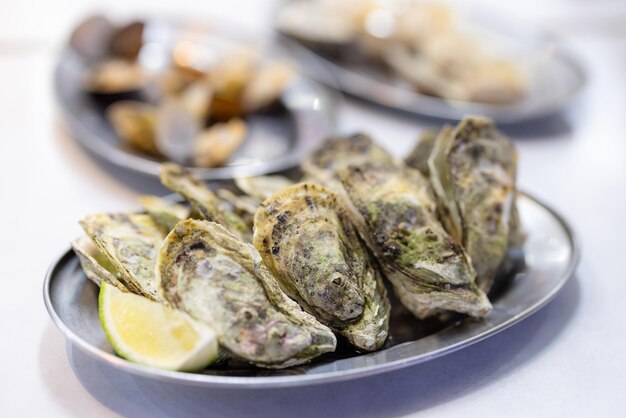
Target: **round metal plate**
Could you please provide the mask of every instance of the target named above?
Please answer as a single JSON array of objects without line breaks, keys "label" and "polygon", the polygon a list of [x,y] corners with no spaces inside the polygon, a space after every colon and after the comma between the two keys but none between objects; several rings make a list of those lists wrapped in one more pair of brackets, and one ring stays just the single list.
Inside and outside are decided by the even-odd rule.
[{"label": "round metal plate", "polygon": [[423,116],[454,120],[459,120],[468,114],[488,116],[501,124],[519,122],[553,115],[573,100],[576,94],[584,84],[586,79],[583,68],[560,39],[525,22],[521,22],[474,7],[464,7],[460,4],[461,11],[468,21],[468,30],[484,37],[497,50],[521,63],[529,75],[529,93],[524,99],[508,104],[492,104],[448,100],[419,93],[410,84],[396,76],[385,67],[345,47],[338,51],[331,49],[324,51],[309,48],[298,42],[284,37],[283,41],[290,51],[293,57],[304,62],[316,59],[324,63],[329,72],[312,73],[308,75],[331,87],[336,88],[347,94],[388,108]]},{"label": "round metal plate", "polygon": [[[332,132],[335,125],[335,105],[338,100],[335,93],[310,78],[306,78],[296,62],[297,75],[281,98],[281,104],[268,111],[253,113],[245,116],[249,132],[244,144],[230,159],[226,166],[214,168],[193,168],[195,175],[204,180],[230,179],[235,177],[260,175],[287,169],[297,165],[302,158],[314,149]],[[54,78],[55,91],[64,117],[74,138],[90,151],[113,164],[150,175],[158,175],[161,161],[132,149],[124,144],[114,133],[104,114],[108,102],[88,94],[81,88],[86,66],[82,57],[68,46],[61,54],[57,63]],[[151,53],[146,54],[151,62],[167,62],[171,50],[181,41],[197,44],[206,49],[211,46],[222,47],[227,43],[242,42],[257,46],[263,51],[263,57],[270,56],[285,60],[285,52],[272,44],[269,37],[251,38],[232,27],[224,28],[212,26],[205,30],[201,30],[188,23],[153,18],[148,20],[144,34],[144,48]],[[308,68],[319,68],[319,64],[307,59]]]},{"label": "round metal plate", "polygon": [[495,308],[484,320],[478,321],[460,317],[444,323],[433,320],[419,321],[405,312],[397,301],[392,300],[392,315],[390,323],[390,338],[384,349],[374,353],[360,355],[344,347],[331,355],[321,357],[308,365],[281,370],[249,369],[207,369],[201,373],[190,373],[163,371],[134,364],[115,355],[107,341],[99,321],[97,305],[98,287],[86,278],[75,255],[69,250],[53,263],[44,282],[44,298],[47,309],[53,321],[71,342],[98,361],[129,373],[161,381],[212,388],[267,388],[306,385],[345,380],[386,372],[430,360],[461,349],[497,333],[526,318],[549,302],[561,289],[574,272],[579,258],[579,247],[568,224],[553,209],[523,193],[518,200],[520,215],[527,237],[523,250],[523,257],[512,257],[516,268],[502,279],[500,289],[490,295]]}]

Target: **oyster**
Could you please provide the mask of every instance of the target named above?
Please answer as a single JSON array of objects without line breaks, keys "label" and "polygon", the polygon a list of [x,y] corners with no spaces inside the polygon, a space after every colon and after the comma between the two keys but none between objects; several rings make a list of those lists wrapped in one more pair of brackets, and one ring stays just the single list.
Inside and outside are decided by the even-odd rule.
[{"label": "oyster", "polygon": [[377,167],[365,164],[360,166],[348,166],[339,173],[356,226],[378,259],[388,278],[392,283],[401,302],[419,318],[426,317],[441,309],[454,311],[481,318],[491,310],[491,305],[485,294],[475,285],[475,273],[468,256],[463,249],[445,230],[438,219],[436,200],[428,182],[419,171],[404,166],[390,167]]},{"label": "oyster", "polygon": [[156,301],[162,300],[155,283],[155,267],[156,257],[164,237],[162,232],[149,215],[133,213],[127,214],[96,214],[88,216],[79,222],[80,224],[102,254],[106,257],[119,273],[118,280],[130,291]]},{"label": "oyster", "polygon": [[247,127],[245,122],[239,118],[232,118],[229,121],[213,125],[201,131],[196,140],[194,147],[193,158],[195,165],[202,167],[215,167],[224,165],[229,158],[237,151],[243,143],[247,134]]},{"label": "oyster", "polygon": [[115,132],[124,142],[141,151],[158,157],[160,154],[155,142],[156,132],[156,116],[157,110],[156,106],[141,102],[133,101],[118,101],[109,106],[106,112],[109,120]]},{"label": "oyster", "polygon": [[216,192],[220,199],[230,205],[232,211],[241,217],[245,221],[251,231],[253,228],[254,222],[254,218],[257,209],[260,203],[256,198],[245,195],[237,195],[227,189],[220,189]]},{"label": "oyster", "polygon": [[398,163],[386,151],[374,143],[371,137],[364,134],[357,134],[346,137],[339,137],[328,139],[321,147],[302,162],[301,167],[305,174],[335,191],[339,191],[342,187],[337,177],[339,172],[350,165],[356,165],[365,164],[375,167],[393,167]]},{"label": "oyster", "polygon": [[517,153],[512,142],[497,131],[494,123],[490,119],[470,117],[460,122],[456,129],[444,128],[437,138],[429,163],[432,184],[440,202],[442,218],[450,234],[466,248],[477,274],[477,284],[486,291],[491,287],[497,270],[504,258],[508,247],[511,223],[515,221],[516,173]]},{"label": "oyster", "polygon": [[99,286],[102,280],[124,291],[128,291],[124,285],[115,277],[119,274],[115,268],[102,254],[89,238],[81,236],[71,242],[72,247],[79,258],[80,263],[88,279],[89,279]]},{"label": "oyster", "polygon": [[265,175],[267,176],[243,177],[238,177],[234,179],[235,183],[239,189],[249,196],[256,198],[259,203],[263,201],[277,192],[294,184],[292,180],[286,177],[278,175]]},{"label": "oyster", "polygon": [[428,160],[432,151],[437,134],[437,131],[429,129],[423,132],[418,139],[417,143],[404,160],[407,166],[417,169],[425,176],[428,177],[429,175]]},{"label": "oyster", "polygon": [[201,181],[194,177],[190,171],[176,164],[168,163],[161,166],[160,178],[163,184],[167,187],[183,196],[202,217],[207,220],[219,223],[239,238],[246,242],[250,242],[252,234],[245,221],[235,213]]},{"label": "oyster", "polygon": [[321,322],[347,337],[349,341],[359,349],[370,351],[381,347],[387,338],[390,306],[380,274],[374,265],[335,194],[321,186],[305,183],[300,183],[279,192],[267,199],[258,210],[255,219],[254,245],[259,251],[265,263],[289,295]]},{"label": "oyster", "polygon": [[170,202],[162,198],[156,196],[144,195],[145,196],[140,196],[139,201],[144,210],[151,216],[153,220],[166,234],[169,233],[178,222],[190,217],[190,209],[184,205]]},{"label": "oyster", "polygon": [[173,306],[210,325],[216,329],[221,346],[234,355],[258,366],[270,368],[282,368],[304,363],[326,352],[335,351],[336,339],[330,330],[304,311],[284,294],[271,274],[263,264],[260,256],[252,245],[243,243],[221,226],[212,222],[192,220],[185,220],[178,224],[166,238],[158,257],[157,277],[165,298]]}]

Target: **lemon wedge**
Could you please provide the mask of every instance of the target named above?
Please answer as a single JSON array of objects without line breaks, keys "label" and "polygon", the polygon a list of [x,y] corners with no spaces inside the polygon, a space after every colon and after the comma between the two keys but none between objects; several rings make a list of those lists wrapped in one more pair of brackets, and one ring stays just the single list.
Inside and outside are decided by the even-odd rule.
[{"label": "lemon wedge", "polygon": [[184,313],[138,295],[122,291],[113,286],[103,282],[99,294],[99,317],[106,336],[116,353],[122,357],[135,363],[167,370],[192,371],[202,369],[214,362],[218,355],[218,344],[215,332],[208,326],[195,320]]}]

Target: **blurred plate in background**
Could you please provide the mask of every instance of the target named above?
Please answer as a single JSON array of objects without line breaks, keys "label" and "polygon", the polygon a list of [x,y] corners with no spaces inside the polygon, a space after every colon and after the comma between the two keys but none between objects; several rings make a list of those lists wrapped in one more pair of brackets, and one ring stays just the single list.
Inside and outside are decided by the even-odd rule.
[{"label": "blurred plate in background", "polygon": [[[302,157],[318,146],[333,131],[336,97],[332,92],[311,79],[304,77],[296,63],[296,75],[280,98],[279,105],[263,111],[246,114],[244,118],[248,128],[244,143],[233,155],[224,166],[212,168],[192,168],[196,176],[205,180],[228,179],[240,176],[259,175],[284,170],[297,165]],[[116,165],[150,175],[158,175],[161,159],[140,152],[127,145],[115,134],[104,112],[109,102],[103,101],[85,91],[83,87],[88,60],[68,44],[59,57],[55,73],[54,85],[63,115],[73,137],[94,154]],[[232,25],[225,27],[212,25],[207,22],[201,24],[167,19],[150,18],[145,21],[142,51],[150,53],[140,54],[139,62],[144,65],[147,59],[154,68],[154,63],[167,64],[176,45],[182,42],[209,50],[214,47],[222,48],[228,43],[248,43],[261,49],[261,59],[271,57],[286,60],[285,52],[271,44],[272,39],[261,36],[255,37]],[[307,59],[305,63],[310,69],[320,68],[314,59]]]},{"label": "blurred plate in background", "polygon": [[[279,27],[281,8],[276,13],[275,26],[294,58],[304,62],[316,58],[324,62],[329,71],[317,73],[307,72],[310,76],[330,86],[337,87],[346,94],[386,107],[413,114],[444,119],[457,120],[468,114],[488,116],[499,123],[514,123],[549,116],[561,110],[570,103],[585,82],[585,74],[580,64],[567,50],[561,41],[533,26],[504,16],[498,16],[476,7],[460,5],[451,9],[463,17],[462,30],[485,41],[495,51],[521,64],[528,79],[526,96],[510,103],[495,104],[445,99],[419,92],[416,87],[399,76],[381,61],[377,61],[363,51],[362,44],[363,40],[347,42],[337,46],[323,42],[314,42],[281,32]],[[303,17],[300,26],[306,21],[320,25],[323,21]],[[295,1],[285,1],[281,7],[289,6]],[[383,49],[390,46],[383,43]]]}]

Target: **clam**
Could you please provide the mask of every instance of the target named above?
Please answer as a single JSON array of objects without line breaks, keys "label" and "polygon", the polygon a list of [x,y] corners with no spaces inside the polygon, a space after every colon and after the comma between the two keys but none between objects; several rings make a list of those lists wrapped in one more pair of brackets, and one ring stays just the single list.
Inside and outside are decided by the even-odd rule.
[{"label": "clam", "polygon": [[455,129],[448,127],[443,129],[437,137],[429,162],[432,184],[440,202],[442,218],[450,234],[466,248],[477,274],[477,282],[481,288],[487,291],[492,285],[498,267],[504,259],[509,243],[511,224],[515,226],[518,221],[515,208],[517,152],[512,142],[496,130],[494,122],[486,118],[470,117],[460,122]]},{"label": "clam", "polygon": [[156,106],[138,101],[118,101],[109,106],[106,113],[109,120],[117,136],[122,139],[125,143],[138,150],[154,156],[160,156],[161,154],[156,144],[156,130],[157,110]]},{"label": "clam", "polygon": [[164,235],[161,230],[148,214],[129,213],[127,214],[96,214],[85,217],[80,223],[86,233],[100,251],[108,260],[118,273],[117,278],[129,291],[157,301],[162,301],[161,296],[157,289],[155,279],[155,267],[156,257],[163,241]]},{"label": "clam", "polygon": [[204,183],[199,180],[187,169],[172,163],[168,163],[161,166],[160,177],[162,184],[183,196],[204,219],[221,224],[224,227],[239,238],[246,242],[251,242],[251,232],[245,221],[228,207],[228,205],[212,192]]},{"label": "clam", "polygon": [[231,356],[242,359],[257,366],[269,368],[282,368],[305,363],[324,353],[334,351],[337,340],[330,330],[304,311],[284,294],[271,274],[264,265],[259,254],[252,245],[243,243],[221,226],[212,222],[193,220],[186,220],[179,223],[168,235],[159,253],[157,273],[159,284],[165,298],[171,305],[208,324],[216,330],[220,344]]},{"label": "clam", "polygon": [[295,71],[291,66],[283,62],[275,61],[277,62],[270,62],[262,66],[253,73],[243,89],[242,98],[243,108],[247,111],[254,111],[268,106],[277,101],[294,77]]},{"label": "clam", "polygon": [[390,307],[380,274],[334,193],[324,187],[313,184],[300,183],[278,192],[266,200],[258,210],[255,219],[254,245],[260,253],[265,263],[289,296],[320,321],[343,335],[359,350],[370,351],[380,348],[387,339]]},{"label": "clam", "polygon": [[218,123],[210,126],[202,130],[197,137],[194,146],[193,157],[194,165],[202,167],[215,167],[224,165],[231,156],[238,150],[245,140],[247,133],[247,127],[245,122],[239,118],[232,118],[226,122]]},{"label": "clam", "polygon": [[85,91],[100,95],[107,95],[122,94],[136,92],[145,86],[147,81],[147,77],[142,67],[136,62],[122,59],[112,58],[101,62],[87,72],[84,82]]}]

